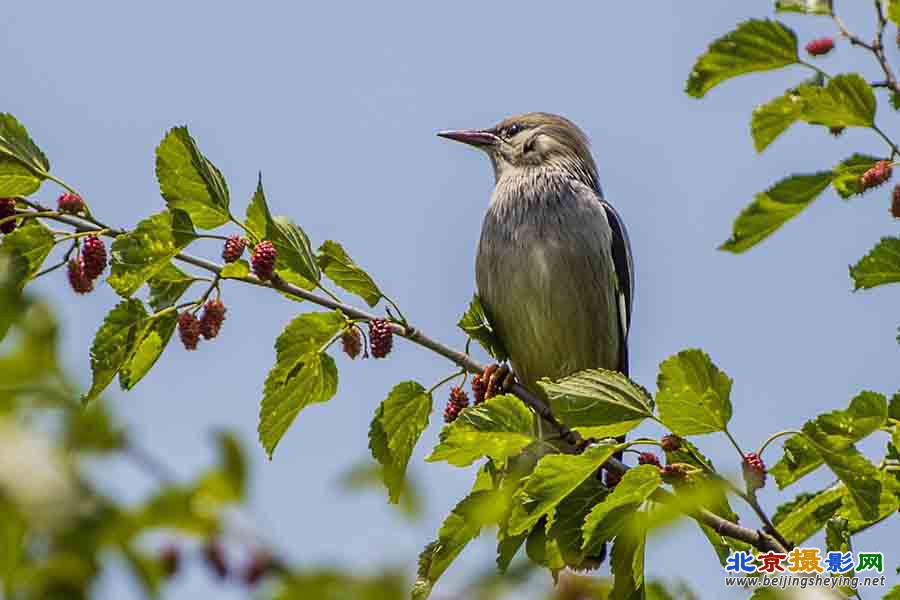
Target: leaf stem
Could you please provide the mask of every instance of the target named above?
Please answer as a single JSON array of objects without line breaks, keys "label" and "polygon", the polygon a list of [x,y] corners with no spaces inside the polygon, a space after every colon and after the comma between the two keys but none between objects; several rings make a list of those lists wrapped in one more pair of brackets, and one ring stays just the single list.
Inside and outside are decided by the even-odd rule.
[{"label": "leaf stem", "polygon": [[48,218],[60,214],[54,211],[40,211],[36,212],[26,211],[18,212],[10,216],[0,219],[0,226],[6,223],[19,219],[38,218],[43,217]]},{"label": "leaf stem", "polygon": [[762,456],[767,447],[773,442],[780,437],[788,435],[797,435],[806,436],[803,432],[796,430],[784,430],[773,434],[764,442],[756,453],[758,456]]},{"label": "leaf stem", "polygon": [[436,383],[428,390],[428,394],[430,395],[437,389],[443,385],[463,375],[467,372],[463,369],[460,369],[449,376],[444,378]]}]

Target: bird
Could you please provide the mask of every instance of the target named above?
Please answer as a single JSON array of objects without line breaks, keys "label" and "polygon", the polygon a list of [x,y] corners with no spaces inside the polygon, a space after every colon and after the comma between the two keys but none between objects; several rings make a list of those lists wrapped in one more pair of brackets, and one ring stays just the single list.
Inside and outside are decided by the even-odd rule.
[{"label": "bird", "polygon": [[498,384],[508,389],[512,375],[535,395],[547,401],[537,383],[540,378],[560,379],[586,369],[601,368],[629,374],[628,340],[634,296],[634,266],[628,235],[622,218],[602,192],[587,136],[569,119],[542,111],[510,116],[491,128],[439,131],[438,136],[472,146],[486,153],[493,167],[495,186],[484,218],[475,261],[476,292],[496,336],[511,361],[512,373],[493,365],[485,375],[491,378],[490,388]]}]

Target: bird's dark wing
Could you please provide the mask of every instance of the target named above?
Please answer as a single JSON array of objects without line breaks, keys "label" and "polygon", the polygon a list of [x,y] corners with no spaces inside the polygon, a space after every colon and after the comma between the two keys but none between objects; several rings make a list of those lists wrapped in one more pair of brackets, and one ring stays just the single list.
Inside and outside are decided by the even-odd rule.
[{"label": "bird's dark wing", "polygon": [[623,221],[615,209],[605,200],[601,200],[612,232],[612,256],[615,268],[619,295],[619,319],[622,350],[620,371],[627,376],[629,367],[627,339],[630,327],[634,289],[634,271],[632,255],[628,235]]}]

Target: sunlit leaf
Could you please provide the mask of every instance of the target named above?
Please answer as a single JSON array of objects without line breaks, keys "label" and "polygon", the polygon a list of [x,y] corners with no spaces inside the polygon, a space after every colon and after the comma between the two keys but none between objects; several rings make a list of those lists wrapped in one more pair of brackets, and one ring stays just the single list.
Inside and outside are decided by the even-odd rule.
[{"label": "sunlit leaf", "polygon": [[355,263],[340,244],[332,240],[328,240],[322,244],[318,251],[318,262],[321,269],[329,279],[342,288],[361,297],[370,306],[375,306],[382,297],[382,293],[369,274]]},{"label": "sunlit leaf", "polygon": [[900,282],[900,238],[894,237],[884,237],[874,248],[855,265],[850,268],[850,274],[854,282],[854,290],[869,289],[882,285]]},{"label": "sunlit leaf", "polygon": [[714,365],[709,357],[701,350],[692,349],[683,351],[669,358],[660,365],[660,371],[657,379],[658,391],[656,399],[662,423],[678,435],[692,435],[724,431],[731,417],[732,411],[730,396],[732,380]]},{"label": "sunlit leaf", "polygon": [[508,355],[497,337],[479,297],[475,294],[466,312],[457,324],[469,337],[477,342],[492,356],[499,361],[505,360]]}]

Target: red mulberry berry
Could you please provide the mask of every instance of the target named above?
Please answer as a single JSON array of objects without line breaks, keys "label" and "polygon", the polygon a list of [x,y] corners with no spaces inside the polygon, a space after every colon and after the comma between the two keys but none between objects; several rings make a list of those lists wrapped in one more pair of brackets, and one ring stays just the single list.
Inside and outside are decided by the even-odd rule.
[{"label": "red mulberry berry", "polygon": [[473,376],[471,384],[475,405],[479,405],[485,401],[486,387],[487,387],[484,380],[480,374]]},{"label": "red mulberry berry", "polygon": [[881,185],[891,178],[892,174],[892,166],[890,161],[883,160],[878,162],[864,173],[860,179],[860,184],[863,190],[870,189]]},{"label": "red mulberry berry", "polygon": [[162,549],[159,556],[160,568],[165,578],[170,578],[177,574],[180,564],[180,553],[178,547],[174,545],[168,545]]},{"label": "red mulberry berry", "polygon": [[272,279],[277,256],[277,251],[274,245],[269,241],[263,241],[256,245],[252,257],[252,267],[254,272],[258,278],[264,281]]},{"label": "red mulberry berry", "polygon": [[67,266],[68,270],[68,278],[71,286],[74,291],[79,294],[85,294],[93,291],[93,281],[85,275],[85,267],[83,258],[79,257],[70,259]]},{"label": "red mulberry berry", "polygon": [[611,489],[617,486],[620,481],[621,481],[622,475],[617,471],[606,469],[605,472],[605,483],[606,487]]},{"label": "red mulberry berry", "polygon": [[387,320],[381,319],[373,319],[369,324],[369,331],[371,355],[375,358],[385,358],[391,351],[393,343],[393,332],[390,324]]},{"label": "red mulberry berry", "polygon": [[219,578],[223,579],[227,577],[229,570],[225,557],[224,551],[220,543],[216,540],[211,540],[206,545],[203,550],[204,559],[208,565]]},{"label": "red mulberry berry", "polygon": [[660,474],[663,480],[671,485],[676,485],[685,482],[688,477],[688,473],[684,465],[680,463],[673,464],[668,464],[660,470]]},{"label": "red mulberry berry", "polygon": [[682,446],[682,442],[681,438],[674,434],[667,434],[661,438],[661,445],[662,449],[666,452],[675,452],[679,450]]},{"label": "red mulberry berry", "polygon": [[896,185],[894,189],[892,197],[891,209],[891,213],[894,218],[900,218],[900,185]]},{"label": "red mulberry berry", "polygon": [[753,491],[757,490],[765,486],[766,476],[766,468],[760,456],[755,453],[749,453],[744,456],[742,464],[743,477],[749,489]]},{"label": "red mulberry berry", "polygon": [[198,344],[201,331],[200,321],[191,313],[185,312],[178,316],[178,325],[179,335],[184,346],[188,350],[195,350]]},{"label": "red mulberry berry", "polygon": [[240,259],[246,247],[246,239],[237,235],[231,235],[224,244],[222,255],[223,260],[227,263],[231,263]]},{"label": "red mulberry berry", "polygon": [[63,193],[58,199],[58,210],[65,213],[76,214],[83,212],[85,208],[84,202],[82,198],[76,194],[72,193]]},{"label": "red mulberry berry", "polygon": [[84,240],[82,251],[82,258],[84,262],[84,274],[88,279],[93,280],[100,276],[107,264],[107,255],[104,242],[96,236],[91,235]]},{"label": "red mulberry berry", "polygon": [[341,341],[343,352],[351,359],[356,359],[359,355],[362,349],[362,336],[356,325],[342,332]]},{"label": "red mulberry berry", "polygon": [[444,412],[444,419],[446,423],[450,423],[456,420],[462,410],[469,406],[469,400],[467,395],[463,389],[459,387],[452,387],[450,395],[447,405]]},{"label": "red mulberry berry", "polygon": [[658,457],[654,453],[650,452],[642,452],[639,456],[638,463],[641,465],[654,465],[658,467],[660,466],[660,462]]},{"label": "red mulberry berry", "polygon": [[271,571],[274,565],[272,558],[269,554],[258,550],[251,558],[242,575],[242,579],[247,586],[253,587],[267,574]]},{"label": "red mulberry berry", "polygon": [[218,336],[222,324],[225,319],[226,308],[219,298],[206,303],[204,310],[199,322],[199,330],[201,335],[207,340],[211,340]]},{"label": "red mulberry berry", "polygon": [[806,51],[813,56],[820,56],[829,53],[834,47],[834,41],[828,37],[811,40],[805,47]]},{"label": "red mulberry berry", "polygon": [[[16,206],[15,199],[11,198],[0,198],[0,220],[14,216]],[[0,233],[8,234],[15,230],[16,226],[16,219],[12,219],[1,224],[0,226]]]}]

